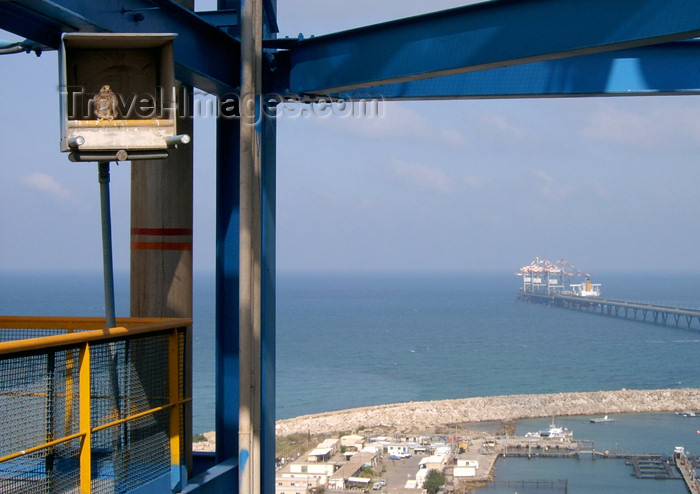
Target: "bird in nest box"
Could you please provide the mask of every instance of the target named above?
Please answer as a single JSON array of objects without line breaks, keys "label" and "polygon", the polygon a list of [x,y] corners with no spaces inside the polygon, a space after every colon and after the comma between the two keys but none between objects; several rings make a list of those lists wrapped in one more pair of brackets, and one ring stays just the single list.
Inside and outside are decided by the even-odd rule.
[{"label": "bird in nest box", "polygon": [[118,116],[118,102],[116,94],[112,90],[109,85],[103,85],[97,95],[93,99],[94,109],[94,113],[98,121],[105,120],[112,120]]}]

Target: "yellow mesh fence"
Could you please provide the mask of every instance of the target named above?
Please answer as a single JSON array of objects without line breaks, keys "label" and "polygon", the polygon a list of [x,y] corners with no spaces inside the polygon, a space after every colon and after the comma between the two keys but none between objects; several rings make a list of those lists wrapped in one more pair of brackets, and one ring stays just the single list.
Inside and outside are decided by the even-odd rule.
[{"label": "yellow mesh fence", "polygon": [[[170,344],[175,340],[178,349],[184,348],[188,320],[151,321],[137,320],[126,321],[130,327],[94,330],[88,327],[93,320],[74,320],[68,324],[60,320],[0,317],[0,493],[67,493],[72,492],[123,493],[158,479],[169,479],[173,459],[182,459],[181,438],[173,441],[172,434],[184,434],[181,421],[183,404],[190,399],[183,396],[185,369],[184,351],[170,352]],[[174,444],[178,446],[177,452],[170,451]]]}]

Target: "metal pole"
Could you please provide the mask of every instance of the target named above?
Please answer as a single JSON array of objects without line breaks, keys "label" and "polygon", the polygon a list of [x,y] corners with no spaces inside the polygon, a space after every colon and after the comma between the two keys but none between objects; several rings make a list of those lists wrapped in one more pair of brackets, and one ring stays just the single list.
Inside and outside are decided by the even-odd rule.
[{"label": "metal pole", "polygon": [[98,174],[100,186],[101,211],[102,225],[103,260],[106,324],[107,328],[116,327],[114,284],[112,252],[111,223],[109,182],[110,182],[109,162],[101,161],[98,164]]},{"label": "metal pole", "polygon": [[261,455],[261,313],[262,309],[261,290],[261,148],[261,113],[258,100],[261,88],[262,32],[262,2],[258,0],[243,0],[241,11],[241,88],[240,101],[241,115],[240,138],[240,273],[239,313],[240,389],[239,416],[239,478],[240,494],[261,494],[261,479],[260,459]]},{"label": "metal pole", "polygon": [[[113,264],[111,229],[110,196],[109,188],[110,176],[108,161],[99,161],[98,166],[98,178],[100,186],[101,214],[103,250],[103,263],[106,328],[116,327]],[[117,417],[121,419],[121,408],[117,367],[118,363],[117,358],[118,352],[116,343],[109,343],[110,355],[109,373],[110,383],[110,392]],[[123,426],[119,426],[113,433],[113,462],[118,493],[120,491],[123,478],[123,459],[121,454],[122,448],[121,439],[119,431]]]}]

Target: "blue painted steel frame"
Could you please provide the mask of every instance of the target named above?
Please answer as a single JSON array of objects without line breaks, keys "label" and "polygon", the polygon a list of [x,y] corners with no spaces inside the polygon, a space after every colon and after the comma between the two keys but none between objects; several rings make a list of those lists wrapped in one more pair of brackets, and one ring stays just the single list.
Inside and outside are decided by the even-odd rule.
[{"label": "blue painted steel frame", "polygon": [[261,485],[263,493],[275,492],[275,472],[276,444],[275,439],[276,423],[276,121],[272,118],[264,118],[262,124],[262,259],[261,273],[262,295],[262,313],[261,324],[262,328],[261,359],[262,384],[261,391]]},{"label": "blue painted steel frame", "polygon": [[[239,363],[239,309],[238,305],[239,283],[239,221],[240,207],[239,184],[240,165],[239,156],[239,119],[220,118],[217,122],[217,184],[216,327],[216,463],[238,457]],[[262,123],[262,287],[262,385],[261,436],[262,480],[263,492],[274,492],[275,452],[275,439],[276,301],[275,290],[276,258],[276,123],[274,119],[265,118]]]},{"label": "blue painted steel frame", "polygon": [[506,67],[441,77],[380,86],[338,93],[331,96],[355,99],[371,97],[380,97],[385,100],[466,99],[543,97],[655,95],[678,95],[700,94],[700,41],[683,41],[665,44]]},{"label": "blue painted steel frame", "polygon": [[[217,345],[216,407],[217,463],[238,457],[239,407],[239,263],[240,202],[239,187],[240,165],[240,123],[238,119],[219,118],[217,122],[217,253],[216,258],[217,306],[216,323]],[[261,123],[262,189],[261,193],[262,219],[262,260],[261,271],[262,307],[261,322],[262,330],[261,353],[262,384],[261,393],[261,480],[262,492],[275,492],[276,347],[276,120],[264,117]],[[265,9],[266,19],[274,14],[275,4],[268,0]],[[239,8],[238,2],[220,1],[219,8]],[[270,36],[277,30],[275,23],[266,27],[266,35]],[[204,484],[198,492],[210,492]],[[264,116],[272,115],[272,111],[263,111]]]},{"label": "blue painted steel frame", "polygon": [[169,0],[54,0],[50,2],[42,0],[22,0],[21,2],[0,1],[0,27],[55,49],[59,46],[61,33],[68,32],[178,33],[173,44],[177,79],[186,84],[212,93],[223,94],[238,86],[240,78],[240,44],[234,37],[211,25],[191,11]]},{"label": "blue painted steel frame", "polygon": [[288,92],[298,94],[326,94],[507,66],[636,47],[691,38],[700,36],[700,3],[695,0],[574,0],[501,0],[488,2],[303,40],[290,48]]},{"label": "blue painted steel frame", "polygon": [[216,209],[217,213],[216,250],[216,406],[215,423],[217,436],[216,451],[216,463],[238,457],[239,361],[239,260],[240,196],[239,192],[240,156],[239,119],[220,118],[217,122],[217,154]]}]

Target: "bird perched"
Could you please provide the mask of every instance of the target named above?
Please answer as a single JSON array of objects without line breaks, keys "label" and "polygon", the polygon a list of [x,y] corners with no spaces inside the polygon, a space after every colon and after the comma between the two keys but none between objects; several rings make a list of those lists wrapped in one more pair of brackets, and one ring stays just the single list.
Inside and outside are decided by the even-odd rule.
[{"label": "bird perched", "polygon": [[118,116],[118,101],[116,95],[111,89],[109,85],[103,85],[97,95],[93,98],[94,110],[95,115],[98,121],[103,120],[112,120]]}]

